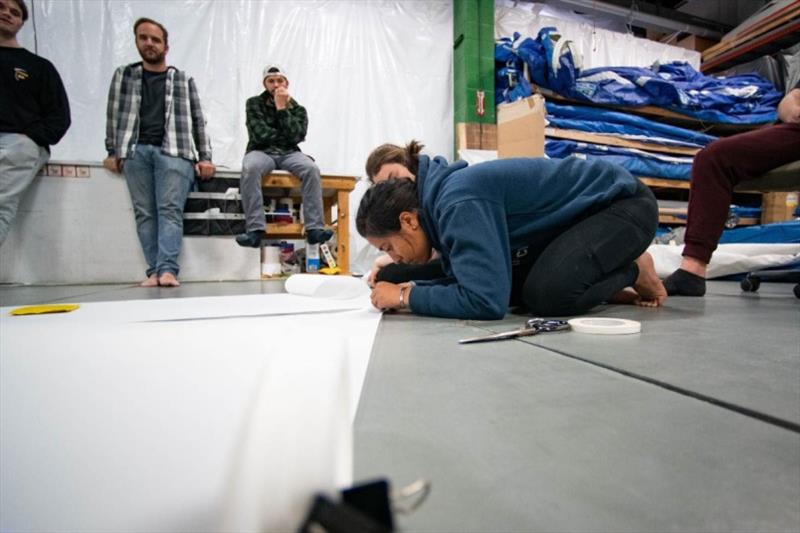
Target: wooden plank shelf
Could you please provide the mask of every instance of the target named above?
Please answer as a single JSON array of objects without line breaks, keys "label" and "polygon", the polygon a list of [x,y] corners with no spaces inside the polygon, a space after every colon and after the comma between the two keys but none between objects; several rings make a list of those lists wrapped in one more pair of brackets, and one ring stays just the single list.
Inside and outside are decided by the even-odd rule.
[{"label": "wooden plank shelf", "polygon": [[701,66],[701,72],[706,73],[731,67],[793,45],[800,41],[800,18],[794,20],[742,45],[730,50],[704,62]]},{"label": "wooden plank shelf", "polygon": [[654,106],[618,106],[573,100],[562,96],[550,90],[535,85],[535,91],[545,96],[546,100],[561,104],[594,107],[641,116],[649,119],[682,127],[705,133],[728,135],[752,130],[760,126],[735,124],[710,123],[666,109]]},{"label": "wooden plank shelf", "polygon": [[769,14],[764,16],[728,39],[703,51],[701,72],[709,72],[726,68],[792,45],[800,41],[800,2],[795,1]]},{"label": "wooden plank shelf", "polygon": [[[686,225],[687,221],[685,216],[682,217],[670,214],[663,214],[659,211],[659,224],[674,225]],[[761,222],[758,218],[740,218],[737,222],[736,227],[757,225]]]},{"label": "wooden plank shelf", "polygon": [[677,189],[690,190],[690,181],[679,180],[675,180],[660,178],[637,176],[644,184],[651,188],[658,188]]},{"label": "wooden plank shelf", "polygon": [[[659,224],[681,225],[685,225],[687,221],[687,217],[688,207],[667,207],[659,206]],[[736,226],[746,226],[755,225],[760,223],[760,219],[756,217],[741,217],[737,219]]]},{"label": "wooden plank shelf", "polygon": [[[303,224],[297,223],[267,223],[265,230],[266,240],[285,240],[292,239],[299,240],[304,238],[304,228]],[[326,226],[326,229],[329,229],[335,232],[337,228],[334,226]]]},{"label": "wooden plank shelf", "polygon": [[590,143],[629,148],[675,155],[693,156],[701,149],[689,147],[671,146],[634,140],[616,136],[612,134],[605,134],[593,133],[575,130],[569,130],[557,128],[545,127],[545,137],[558,138]]},{"label": "wooden plank shelf", "polygon": [[[337,263],[343,274],[349,274],[349,194],[356,187],[357,177],[349,176],[322,174],[321,179],[321,184],[323,195],[323,209],[326,226],[334,231],[337,237]],[[283,171],[277,171],[262,177],[262,188],[267,190],[272,189],[288,189],[291,197],[300,198],[301,179]],[[265,238],[277,240],[282,239],[302,239],[304,235],[304,229],[302,224],[267,224],[265,231]],[[332,207],[336,207],[337,213],[336,222],[332,217]]]}]

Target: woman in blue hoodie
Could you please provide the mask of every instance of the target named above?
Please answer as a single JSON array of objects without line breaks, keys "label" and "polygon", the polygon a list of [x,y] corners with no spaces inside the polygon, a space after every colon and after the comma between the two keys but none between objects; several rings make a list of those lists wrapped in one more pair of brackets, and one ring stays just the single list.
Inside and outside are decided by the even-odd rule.
[{"label": "woman in blue hoodie", "polygon": [[406,147],[404,160],[374,161],[370,178],[378,183],[363,196],[356,220],[358,232],[397,263],[426,264],[437,250],[444,270],[442,278],[408,283],[376,282],[371,301],[378,309],[407,308],[418,314],[467,319],[501,319],[509,307],[521,305],[534,314],[552,316],[578,315],[603,302],[635,303],[646,306],[660,306],[667,296],[646,249],[654,236],[658,214],[656,202],[650,190],[623,168],[603,162],[577,159],[515,159],[499,160],[468,166],[462,160],[449,164],[444,158],[419,155],[420,145],[412,142]]}]

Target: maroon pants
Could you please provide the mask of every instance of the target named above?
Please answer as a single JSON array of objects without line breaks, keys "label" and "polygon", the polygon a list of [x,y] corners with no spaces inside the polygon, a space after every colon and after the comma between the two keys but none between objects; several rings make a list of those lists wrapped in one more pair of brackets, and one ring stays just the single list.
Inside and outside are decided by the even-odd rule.
[{"label": "maroon pants", "polygon": [[687,224],[683,254],[708,263],[713,252],[716,248],[727,218],[734,188],[739,182],[752,179],[783,165],[800,159],[800,124],[793,123],[770,126],[714,141],[696,155],[693,162]]}]

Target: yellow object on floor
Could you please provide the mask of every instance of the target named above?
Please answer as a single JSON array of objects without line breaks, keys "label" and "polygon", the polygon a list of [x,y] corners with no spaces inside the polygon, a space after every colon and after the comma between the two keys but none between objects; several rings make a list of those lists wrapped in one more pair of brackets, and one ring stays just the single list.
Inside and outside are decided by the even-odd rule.
[{"label": "yellow object on floor", "polygon": [[60,313],[64,313],[73,311],[79,308],[79,304],[47,304],[43,305],[39,305],[22,307],[15,309],[10,312],[10,315],[15,316]]},{"label": "yellow object on floor", "polygon": [[341,274],[341,269],[337,266],[333,266],[335,267],[324,267],[319,269],[319,273],[321,274],[332,275]]},{"label": "yellow object on floor", "polygon": [[332,254],[327,244],[322,242],[320,245],[320,249],[327,264],[329,269],[337,269],[337,264],[334,259]]}]

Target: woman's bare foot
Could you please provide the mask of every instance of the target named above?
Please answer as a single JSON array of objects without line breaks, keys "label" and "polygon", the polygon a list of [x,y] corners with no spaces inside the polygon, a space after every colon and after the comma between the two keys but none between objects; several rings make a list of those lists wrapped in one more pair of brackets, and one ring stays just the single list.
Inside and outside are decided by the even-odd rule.
[{"label": "woman's bare foot", "polygon": [[618,304],[626,304],[637,305],[641,299],[638,293],[633,290],[629,288],[627,288],[620,291],[613,296],[609,301],[609,303]]},{"label": "woman's bare foot", "polygon": [[180,286],[180,282],[178,280],[175,275],[170,272],[164,272],[159,276],[158,281],[158,285],[165,287],[176,287]]},{"label": "woman's bare foot", "polygon": [[151,274],[147,279],[140,283],[140,287],[154,287],[158,286],[158,279],[156,275],[157,274]]},{"label": "woman's bare foot", "polygon": [[652,257],[648,252],[644,252],[635,262],[639,268],[639,275],[634,284],[634,289],[640,298],[636,305],[648,307],[658,307],[663,305],[667,298],[667,292],[663,284],[656,273]]}]

